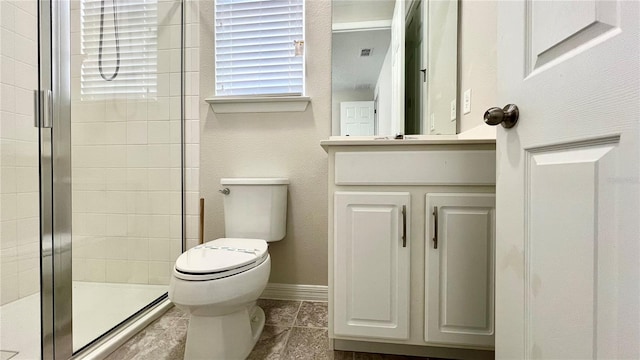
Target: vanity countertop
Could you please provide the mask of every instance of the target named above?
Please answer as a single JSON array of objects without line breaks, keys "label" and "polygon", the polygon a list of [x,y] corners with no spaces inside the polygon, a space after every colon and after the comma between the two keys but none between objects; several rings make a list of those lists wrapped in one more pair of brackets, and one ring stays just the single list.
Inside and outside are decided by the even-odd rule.
[{"label": "vanity countertop", "polygon": [[319,143],[322,147],[335,146],[386,146],[409,145],[432,145],[455,144],[494,144],[496,139],[461,139],[454,135],[421,135],[419,136],[411,136],[406,139],[397,140],[392,138],[386,139],[375,139],[371,136],[354,137],[338,136],[332,136],[327,140],[323,140]]},{"label": "vanity countertop", "polygon": [[482,126],[459,134],[451,135],[406,135],[404,139],[396,139],[392,136],[331,136],[328,140],[323,140],[319,143],[325,150],[331,146],[372,146],[425,145],[447,145],[480,144],[495,144],[495,128],[487,126]]}]

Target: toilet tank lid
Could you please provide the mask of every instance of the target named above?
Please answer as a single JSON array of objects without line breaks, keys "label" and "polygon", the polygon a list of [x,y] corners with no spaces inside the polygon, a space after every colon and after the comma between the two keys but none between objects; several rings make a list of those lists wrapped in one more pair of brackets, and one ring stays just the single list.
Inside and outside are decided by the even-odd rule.
[{"label": "toilet tank lid", "polygon": [[220,185],[285,185],[289,184],[289,179],[285,178],[220,178]]}]

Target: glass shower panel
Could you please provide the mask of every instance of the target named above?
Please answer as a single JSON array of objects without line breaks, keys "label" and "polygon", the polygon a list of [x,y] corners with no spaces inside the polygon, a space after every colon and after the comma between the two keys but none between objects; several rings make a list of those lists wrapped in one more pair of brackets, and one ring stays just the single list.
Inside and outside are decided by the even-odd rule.
[{"label": "glass shower panel", "polygon": [[0,1],[0,236],[0,359],[40,359],[40,303],[39,182],[39,144],[38,131],[34,126],[33,90],[38,88],[37,2],[33,1]]},{"label": "glass shower panel", "polygon": [[73,349],[77,351],[167,292],[173,264],[182,249],[182,110],[182,9],[181,1],[143,0],[114,1],[110,0],[80,0],[71,3],[71,145],[72,159]]}]

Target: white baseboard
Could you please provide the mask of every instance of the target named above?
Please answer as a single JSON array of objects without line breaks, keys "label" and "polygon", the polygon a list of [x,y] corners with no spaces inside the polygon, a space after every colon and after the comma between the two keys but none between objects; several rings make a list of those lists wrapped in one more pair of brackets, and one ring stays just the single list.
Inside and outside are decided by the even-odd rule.
[{"label": "white baseboard", "polygon": [[267,299],[292,300],[305,301],[328,301],[328,287],[320,285],[302,285],[292,284],[268,283],[260,298]]}]

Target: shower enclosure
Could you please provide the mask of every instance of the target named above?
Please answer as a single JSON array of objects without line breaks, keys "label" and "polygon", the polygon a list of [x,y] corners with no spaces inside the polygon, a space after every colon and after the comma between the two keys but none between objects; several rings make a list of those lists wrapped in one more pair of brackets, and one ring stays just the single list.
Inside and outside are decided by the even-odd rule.
[{"label": "shower enclosure", "polygon": [[0,6],[0,359],[67,359],[132,320],[135,315],[165,299],[174,260],[183,251],[183,5],[181,0],[76,0],[69,1],[31,0],[3,1]]}]

